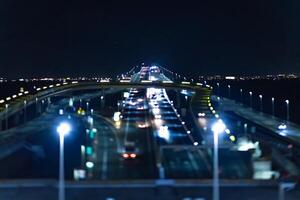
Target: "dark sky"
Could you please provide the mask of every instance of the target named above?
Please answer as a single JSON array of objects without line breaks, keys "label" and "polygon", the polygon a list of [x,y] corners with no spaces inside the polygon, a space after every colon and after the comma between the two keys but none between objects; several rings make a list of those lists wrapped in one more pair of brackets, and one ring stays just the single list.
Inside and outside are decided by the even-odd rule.
[{"label": "dark sky", "polygon": [[142,62],[159,64],[178,72],[186,74],[251,74],[282,73],[293,72],[300,73],[300,38],[300,4],[299,0],[207,0],[194,3],[187,1],[174,2],[142,1],[104,1],[75,0],[71,1],[57,0],[0,0],[0,76],[11,77],[58,76],[69,75],[73,76],[88,75],[100,75],[120,73]]}]

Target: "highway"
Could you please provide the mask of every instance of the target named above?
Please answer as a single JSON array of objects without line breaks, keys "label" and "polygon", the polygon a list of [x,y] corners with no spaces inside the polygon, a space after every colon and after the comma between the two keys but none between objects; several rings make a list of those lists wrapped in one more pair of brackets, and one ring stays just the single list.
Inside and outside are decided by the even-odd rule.
[{"label": "highway", "polygon": [[[18,126],[1,131],[1,151],[0,158],[6,161],[0,168],[0,178],[27,178],[31,176],[35,178],[56,179],[58,174],[57,168],[58,152],[58,137],[55,131],[57,124],[62,121],[69,122],[73,129],[65,139],[66,173],[65,178],[70,181],[113,181],[194,180],[200,180],[207,181],[212,179],[213,142],[212,125],[221,120],[226,126],[219,138],[220,169],[219,173],[221,180],[278,180],[282,179],[295,180],[300,177],[299,162],[300,148],[291,140],[296,138],[296,125],[295,130],[286,132],[288,137],[282,138],[272,136],[271,131],[282,135],[276,130],[267,130],[263,123],[258,123],[265,115],[256,116],[256,120],[249,118],[247,108],[236,110],[237,105],[224,98],[219,105],[217,97],[211,98],[210,86],[187,82],[174,83],[156,67],[141,67],[140,71],[116,82],[88,83],[81,83],[67,84],[54,90],[34,94],[26,99],[33,106],[36,95],[42,100],[51,99],[40,115],[36,115]],[[20,174],[20,167],[14,164],[21,158],[28,171],[28,175]],[[20,101],[10,106],[18,105],[11,112],[11,116],[23,109]],[[19,173],[6,174],[1,172],[8,168],[15,169]]]}]

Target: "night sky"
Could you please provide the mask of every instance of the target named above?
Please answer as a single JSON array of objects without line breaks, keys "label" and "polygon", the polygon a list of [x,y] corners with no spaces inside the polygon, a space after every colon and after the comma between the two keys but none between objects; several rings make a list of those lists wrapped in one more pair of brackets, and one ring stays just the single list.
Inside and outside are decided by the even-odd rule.
[{"label": "night sky", "polygon": [[11,78],[45,76],[85,76],[114,75],[122,72],[142,62],[150,64],[159,64],[178,72],[190,75],[224,74],[222,75],[249,74],[300,73],[300,0],[208,0],[191,3],[185,0],[178,3],[171,1],[163,3],[158,1],[122,1],[123,3],[112,1],[101,1],[75,0],[71,1],[57,0],[0,0],[0,76]]}]

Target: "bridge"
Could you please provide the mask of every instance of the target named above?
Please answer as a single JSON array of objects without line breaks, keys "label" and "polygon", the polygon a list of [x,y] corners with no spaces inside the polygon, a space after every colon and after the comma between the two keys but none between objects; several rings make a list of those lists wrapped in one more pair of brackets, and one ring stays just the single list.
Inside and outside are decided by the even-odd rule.
[{"label": "bridge", "polygon": [[[46,85],[0,99],[0,159],[11,157],[17,152],[29,151],[37,157],[49,156],[49,147],[56,143],[48,133],[52,133],[53,126],[61,119],[71,120],[75,128],[73,135],[74,144],[67,144],[66,149],[72,149],[72,154],[77,154],[79,158],[67,167],[66,195],[67,199],[80,199],[97,196],[101,199],[124,199],[124,193],[129,194],[127,199],[153,199],[157,197],[165,199],[212,199],[212,154],[213,140],[211,132],[211,125],[222,118],[227,126],[220,141],[220,186],[222,199],[234,199],[241,194],[247,199],[266,199],[261,193],[267,194],[270,198],[275,199],[284,193],[288,199],[296,199],[300,195],[298,187],[294,183],[300,176],[299,169],[293,160],[299,153],[298,139],[293,136],[284,135],[264,123],[266,116],[260,121],[250,117],[259,116],[254,110],[240,113],[242,109],[226,98],[221,99],[211,94],[213,88],[209,85],[191,80],[172,80],[161,74],[154,80],[141,78],[142,71],[135,73],[135,67],[125,74],[131,78],[105,79],[94,81],[70,81]],[[0,199],[56,199],[58,186],[55,177],[41,179],[8,180],[2,179],[0,185]],[[135,144],[139,150],[133,153],[139,157],[136,162],[128,163],[126,159],[119,157],[129,143]],[[290,176],[286,179],[278,179],[280,169]],[[271,152],[265,157],[273,157],[272,161],[261,157],[261,151]],[[260,148],[257,143],[246,139],[247,137],[269,146]],[[274,161],[279,168],[273,171],[268,167]],[[73,178],[75,172],[84,174],[84,178]],[[30,142],[45,137],[41,145]],[[266,172],[254,167],[257,166],[267,166]],[[179,76],[164,68],[172,76]],[[125,91],[128,93],[125,98],[121,93]],[[248,127],[241,129],[245,123]],[[231,111],[238,115],[231,115]],[[299,131],[295,125],[295,132]],[[82,116],[81,109],[85,111]],[[68,111],[71,106],[72,112]],[[289,155],[284,154],[288,151]]]},{"label": "bridge", "polygon": [[[61,84],[51,85],[45,86],[41,88],[37,88],[32,94],[27,91],[23,93],[18,93],[21,95],[14,95],[0,101],[0,117],[1,121],[0,123],[2,126],[4,119],[14,115],[17,113],[22,112],[28,107],[34,104],[40,105],[42,101],[46,102],[45,101],[53,96],[61,94],[69,93],[75,91],[100,90],[102,91],[108,88],[124,89],[131,88],[151,88],[149,87],[162,88],[176,90],[189,90],[201,92],[209,91],[211,89],[210,86],[205,86],[201,83],[193,83],[184,81],[182,82],[164,81],[158,82],[152,81],[132,82],[128,80],[112,81],[107,80],[102,82],[81,82],[75,81],[71,83],[65,82]],[[0,127],[0,131],[4,129]]]}]

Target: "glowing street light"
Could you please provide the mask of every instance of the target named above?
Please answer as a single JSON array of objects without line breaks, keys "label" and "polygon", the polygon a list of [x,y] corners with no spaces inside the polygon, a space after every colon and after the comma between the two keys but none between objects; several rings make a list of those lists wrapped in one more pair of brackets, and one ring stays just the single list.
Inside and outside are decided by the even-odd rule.
[{"label": "glowing street light", "polygon": [[228,94],[229,100],[231,97],[231,87],[232,86],[228,85]]},{"label": "glowing street light", "polygon": [[5,128],[8,129],[8,108],[9,104],[5,104],[5,119],[6,117],[5,124]]},{"label": "glowing street light", "polygon": [[261,95],[259,95],[260,103],[260,111],[262,112],[263,111],[263,107],[262,100],[263,96]]},{"label": "glowing street light", "polygon": [[89,102],[86,102],[86,110],[88,113],[89,109]]},{"label": "glowing street light", "polygon": [[274,104],[275,98],[273,96],[271,100],[272,100],[272,115],[275,116],[275,108]]},{"label": "glowing street light", "polygon": [[64,139],[65,135],[68,135],[71,130],[71,126],[69,123],[65,122],[61,122],[57,128],[56,130],[59,135],[60,141],[59,161],[59,189],[58,198],[59,200],[63,200],[65,199],[65,195],[64,170]]},{"label": "glowing street light", "polygon": [[26,108],[27,104],[27,102],[28,101],[24,100],[24,124],[26,122],[27,112]]},{"label": "glowing street light", "polygon": [[219,200],[220,195],[219,194],[219,169],[218,150],[218,138],[219,134],[224,133],[225,129],[226,131],[226,126],[220,118],[218,121],[213,124],[211,130],[213,131],[214,139],[214,148],[213,167],[213,200]]},{"label": "glowing street light", "polygon": [[240,102],[242,102],[243,98],[242,99],[243,89],[240,89]]},{"label": "glowing street light", "polygon": [[254,94],[250,91],[249,93],[250,97],[250,106],[252,109],[252,94]]},{"label": "glowing street light", "polygon": [[289,104],[289,100],[285,100],[286,106],[286,119],[288,122],[290,117]]}]

